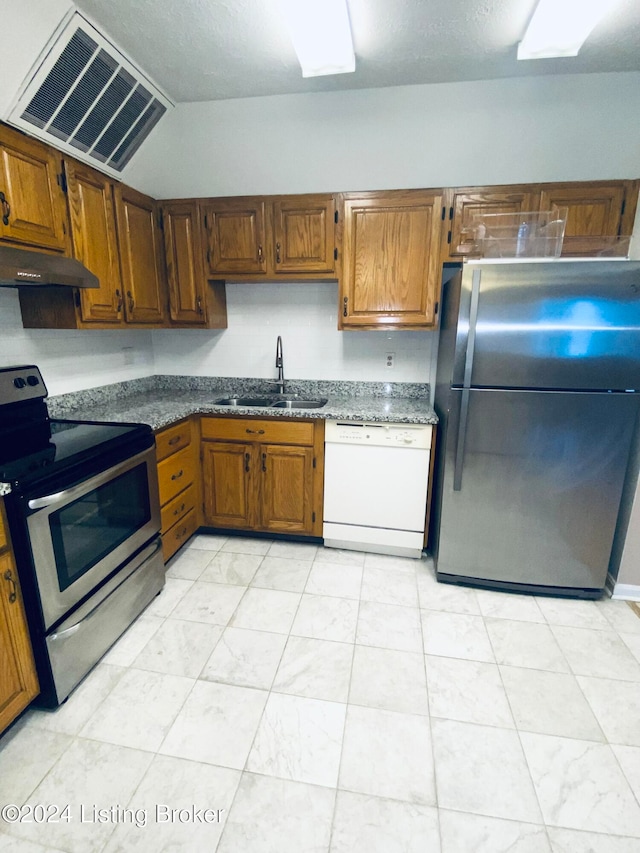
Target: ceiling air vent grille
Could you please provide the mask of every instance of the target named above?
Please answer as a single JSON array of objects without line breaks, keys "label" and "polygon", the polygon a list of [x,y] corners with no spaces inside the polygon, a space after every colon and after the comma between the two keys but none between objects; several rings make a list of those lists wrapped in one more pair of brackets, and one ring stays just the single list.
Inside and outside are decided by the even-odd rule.
[{"label": "ceiling air vent grille", "polygon": [[160,118],[172,105],[171,101],[89,23],[76,11],[62,31],[39,59],[35,73],[25,84],[17,103],[8,118],[9,122],[87,162],[97,165],[105,171],[119,174]]}]

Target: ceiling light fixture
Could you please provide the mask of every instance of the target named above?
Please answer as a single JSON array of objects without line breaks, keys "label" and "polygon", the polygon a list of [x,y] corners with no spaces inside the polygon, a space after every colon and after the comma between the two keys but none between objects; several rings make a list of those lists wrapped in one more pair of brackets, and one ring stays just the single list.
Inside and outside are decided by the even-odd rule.
[{"label": "ceiling light fixture", "polygon": [[540,0],[523,38],[518,47],[517,57],[519,60],[571,56],[576,56],[582,45],[594,28],[616,4],[619,0]]},{"label": "ceiling light fixture", "polygon": [[346,0],[281,0],[281,4],[304,77],[320,76],[351,72],[355,72],[355,58]]}]

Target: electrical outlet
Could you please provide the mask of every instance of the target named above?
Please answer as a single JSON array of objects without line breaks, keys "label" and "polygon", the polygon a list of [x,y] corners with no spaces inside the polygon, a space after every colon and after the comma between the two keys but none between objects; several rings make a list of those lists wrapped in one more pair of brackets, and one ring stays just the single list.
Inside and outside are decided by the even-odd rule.
[{"label": "electrical outlet", "polygon": [[395,353],[393,352],[387,352],[386,355],[386,368],[391,369],[393,369],[395,364]]}]

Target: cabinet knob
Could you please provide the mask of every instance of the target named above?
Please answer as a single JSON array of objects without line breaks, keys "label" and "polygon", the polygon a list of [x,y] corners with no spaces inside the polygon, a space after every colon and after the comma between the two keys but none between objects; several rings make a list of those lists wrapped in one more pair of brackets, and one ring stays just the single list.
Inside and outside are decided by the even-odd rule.
[{"label": "cabinet knob", "polygon": [[11,210],[10,205],[4,193],[0,191],[0,203],[2,206],[3,215],[2,216],[2,221],[5,226],[9,225],[9,218]]},{"label": "cabinet knob", "polygon": [[3,576],[6,581],[10,584],[11,588],[9,595],[9,603],[14,603],[17,599],[17,585],[15,581],[11,570],[6,570]]}]

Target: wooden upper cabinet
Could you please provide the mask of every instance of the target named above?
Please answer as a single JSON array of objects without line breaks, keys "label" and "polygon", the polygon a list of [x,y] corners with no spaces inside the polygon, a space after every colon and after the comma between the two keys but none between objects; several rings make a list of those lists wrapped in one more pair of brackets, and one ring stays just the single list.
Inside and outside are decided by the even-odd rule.
[{"label": "wooden upper cabinet", "polygon": [[606,248],[608,238],[631,234],[637,198],[637,183],[631,182],[616,181],[611,183],[601,182],[554,184],[542,185],[540,197],[540,211],[553,210],[564,207],[568,208],[566,225],[562,251],[562,256],[583,255],[594,255]]},{"label": "wooden upper cabinet", "polygon": [[401,191],[345,194],[345,206],[343,271],[339,301],[339,328],[426,328],[435,323],[435,305],[440,285],[440,236],[442,197],[441,191],[407,190]]},{"label": "wooden upper cabinet", "polygon": [[529,185],[515,186],[476,187],[458,188],[447,191],[441,217],[443,221],[443,260],[459,260],[473,253],[473,242],[470,238],[470,232],[475,216],[491,214],[516,214],[538,210],[538,195],[535,187]]},{"label": "wooden upper cabinet", "polygon": [[272,253],[273,269],[275,273],[334,273],[336,265],[336,202],[333,196],[302,195],[281,198],[273,202],[272,211]]},{"label": "wooden upper cabinet", "polygon": [[196,201],[188,202],[165,202],[162,206],[162,214],[170,305],[170,317],[172,325],[208,328],[227,328],[226,294],[224,283],[219,281],[208,282],[206,276],[199,207]]},{"label": "wooden upper cabinet", "polygon": [[67,248],[66,222],[67,216],[64,193],[61,188],[61,155],[48,147],[0,124],[0,239],[34,247],[64,252]]},{"label": "wooden upper cabinet", "polygon": [[159,210],[155,200],[123,185],[116,184],[114,190],[119,251],[126,321],[137,324],[162,324],[166,315],[167,292],[163,240],[160,227]]},{"label": "wooden upper cabinet", "polygon": [[112,186],[111,181],[103,174],[73,161],[65,161],[74,256],[99,278],[100,284],[98,289],[86,288],[81,291],[80,313],[83,322],[92,323],[122,324],[124,320],[124,302],[119,260]]},{"label": "wooden upper cabinet", "polygon": [[255,274],[266,273],[266,224],[265,201],[259,198],[216,199],[215,204],[204,206],[204,220],[208,243],[207,250],[208,269],[212,277],[220,277],[226,274],[242,273]]}]

